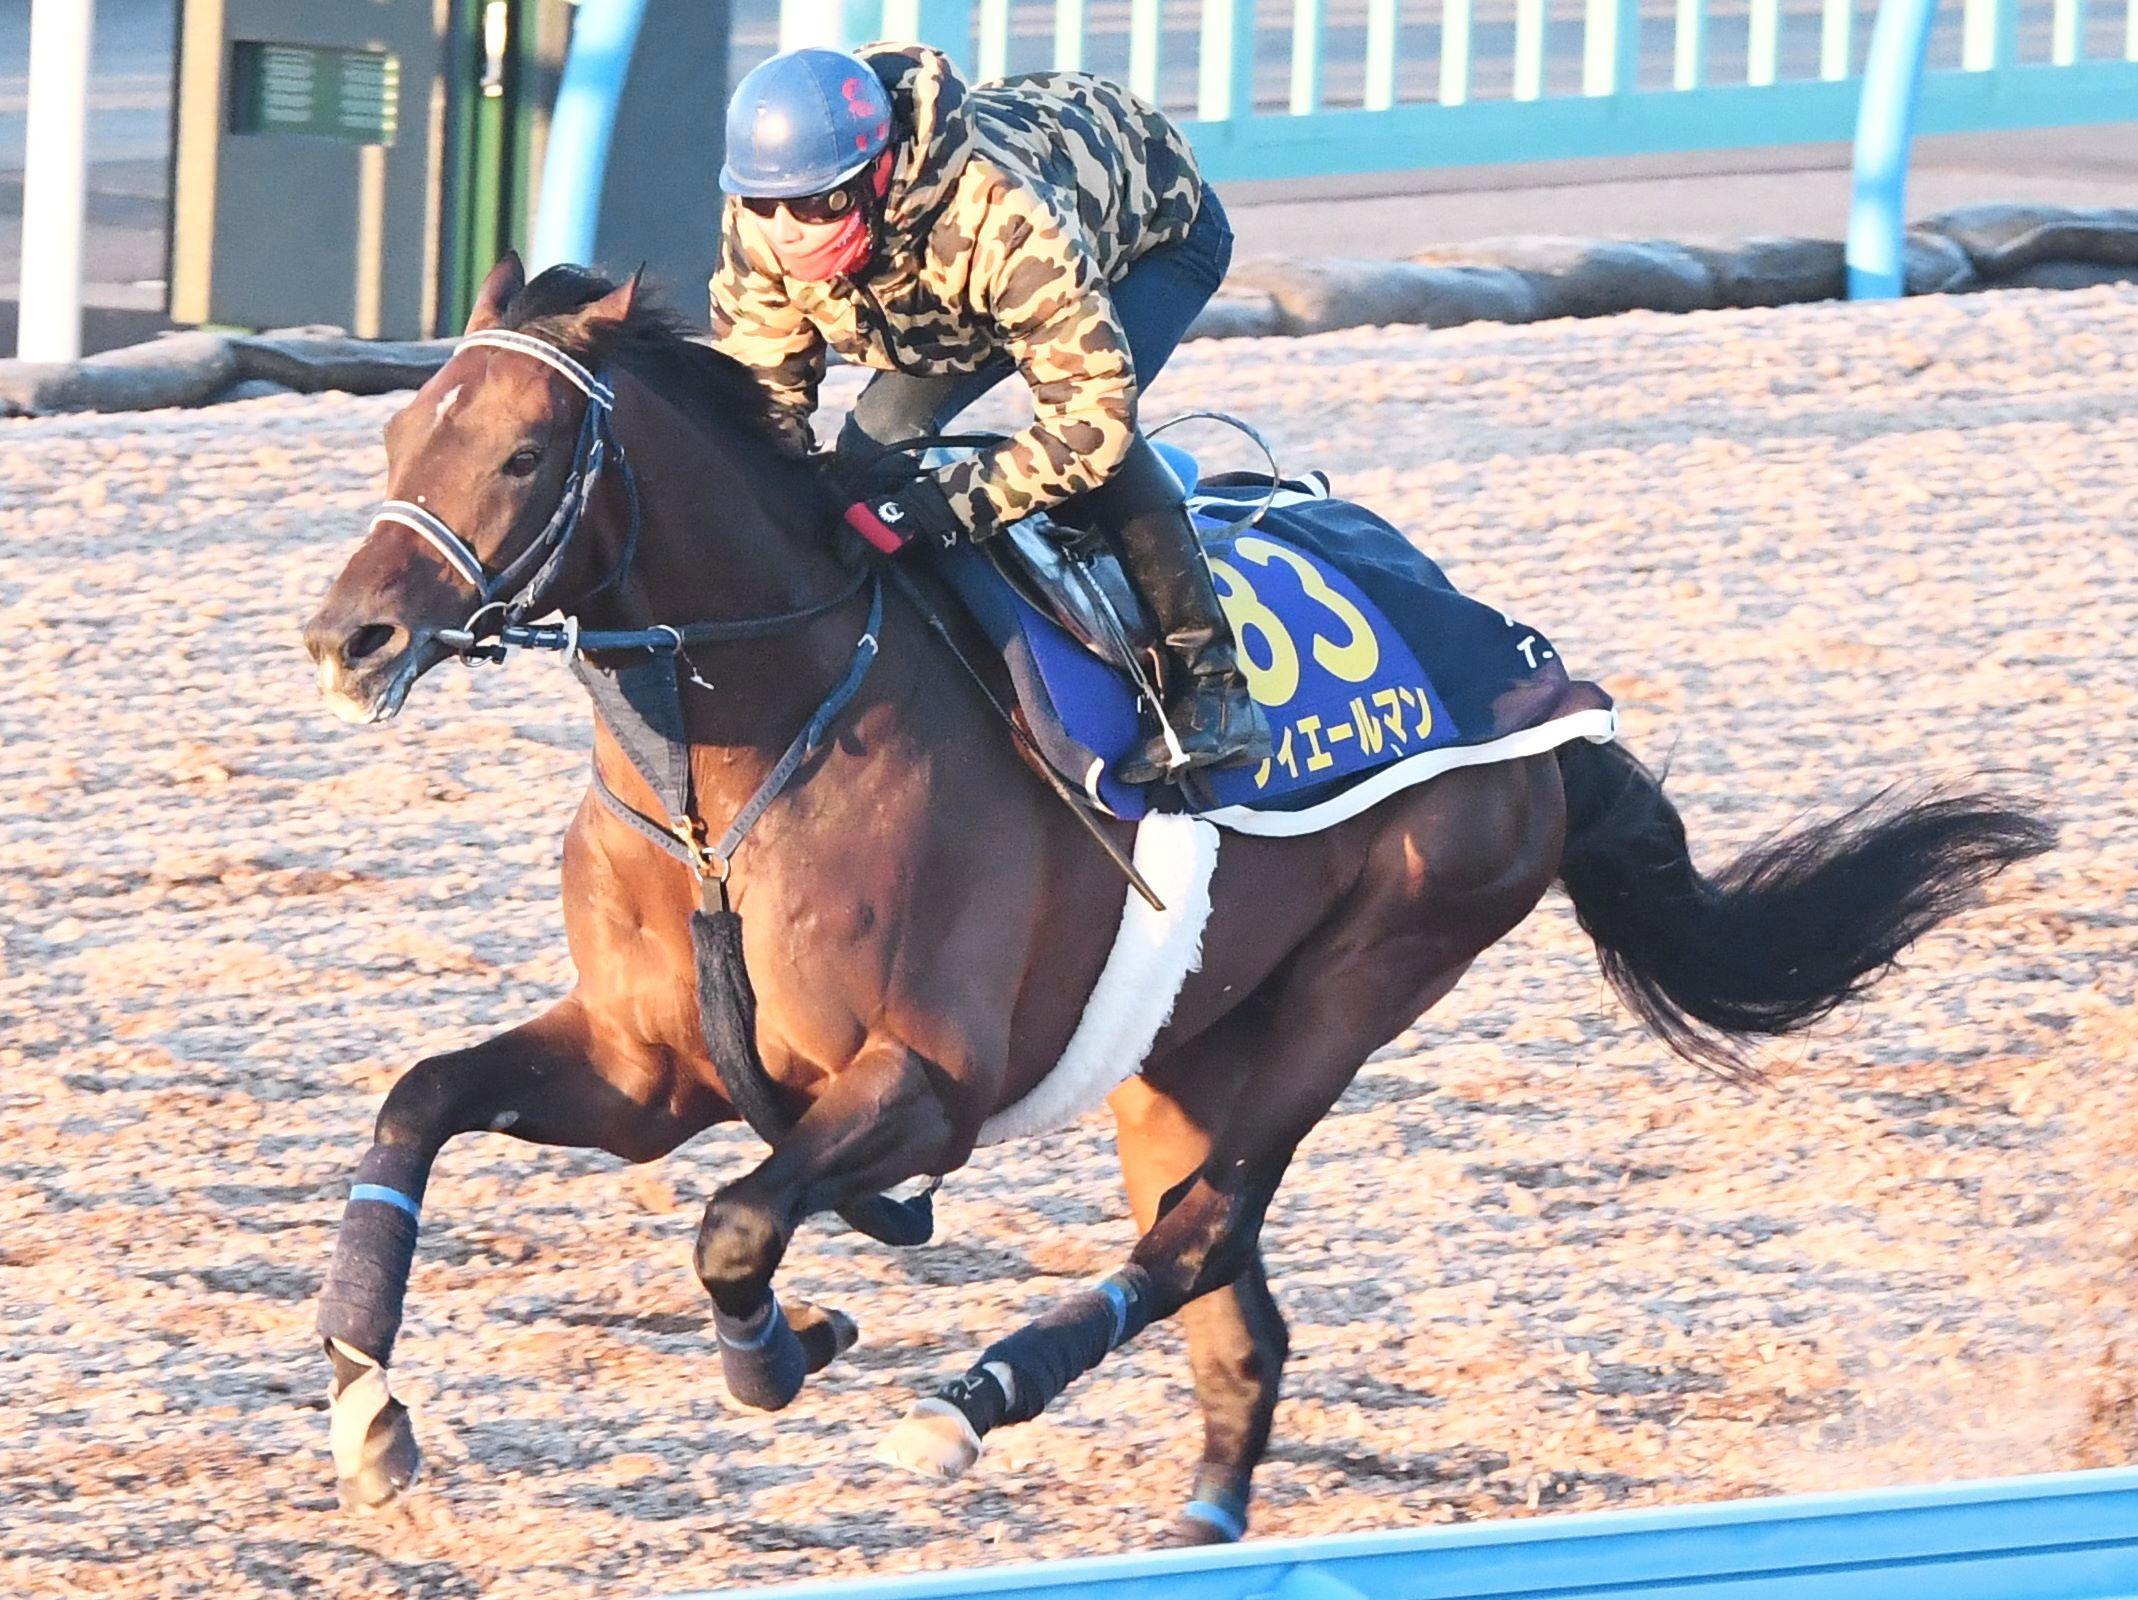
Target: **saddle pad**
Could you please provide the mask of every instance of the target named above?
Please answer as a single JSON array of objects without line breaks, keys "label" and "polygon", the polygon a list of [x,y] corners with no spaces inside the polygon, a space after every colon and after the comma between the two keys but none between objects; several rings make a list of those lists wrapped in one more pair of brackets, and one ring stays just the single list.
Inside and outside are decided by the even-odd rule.
[{"label": "saddle pad", "polygon": [[[1261,766],[1205,774],[1214,802],[1200,810],[1210,821],[1239,832],[1297,834],[1331,826],[1398,790],[1450,769],[1543,752],[1578,736],[1607,741],[1615,733],[1615,711],[1600,686],[1571,678],[1545,635],[1455,590],[1440,569],[1390,525],[1361,506],[1324,494],[1318,483],[1286,484],[1254,528],[1233,530],[1270,491],[1270,480],[1236,477],[1206,481],[1190,500],[1225,612],[1236,634],[1249,687],[1270,721],[1274,750]],[[1175,786],[1130,787],[1113,777],[1112,765],[1142,738],[1132,685],[1013,591],[984,557],[962,546],[940,557],[940,570],[1005,659],[1026,719],[1046,759],[1102,806],[1124,819],[1186,805]]]}]

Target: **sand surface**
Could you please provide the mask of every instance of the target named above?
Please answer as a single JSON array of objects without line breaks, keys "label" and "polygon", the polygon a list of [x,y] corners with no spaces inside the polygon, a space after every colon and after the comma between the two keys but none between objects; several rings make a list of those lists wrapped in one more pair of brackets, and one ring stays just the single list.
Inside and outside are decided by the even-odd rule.
[{"label": "sand surface", "polygon": [[[2051,801],[2065,842],[1916,952],[1867,1004],[1779,1053],[1766,1089],[1726,1088],[1672,1059],[1615,1007],[1557,896],[1368,1069],[1303,1151],[1266,1236],[1295,1348],[1254,1525],[1265,1536],[2108,1464],[2138,1455],[2138,1205],[2130,1175],[2138,888],[2138,290],[2095,291],[1189,346],[1152,392],[1152,413],[1230,405],[1404,527],[1465,586],[1528,617],[1621,698],[1633,747],[1661,761],[1709,864],[1792,819],[1857,802],[1896,777],[1979,778]],[[566,984],[554,858],[585,773],[586,710],[549,663],[433,674],[394,725],[356,732],[323,715],[295,629],[350,548],[380,481],[386,401],[321,396],[181,413],[0,423],[0,1587],[12,1594],[603,1596],[1138,1548],[1178,1507],[1200,1444],[1178,1334],[1154,1329],[949,1489],[898,1478],[870,1452],[910,1398],[1131,1242],[1103,1117],[1057,1140],[989,1152],[940,1196],[940,1243],[902,1256],[821,1224],[804,1229],[782,1281],[859,1317],[864,1343],[775,1419],[729,1408],[688,1252],[699,1202],[755,1156],[747,1134],[718,1131],[651,1169],[482,1136],[449,1148],[433,1182],[396,1370],[431,1463],[415,1498],[371,1518],[335,1509],[312,1310],[347,1181],[383,1090],[409,1061],[520,1021]]]}]

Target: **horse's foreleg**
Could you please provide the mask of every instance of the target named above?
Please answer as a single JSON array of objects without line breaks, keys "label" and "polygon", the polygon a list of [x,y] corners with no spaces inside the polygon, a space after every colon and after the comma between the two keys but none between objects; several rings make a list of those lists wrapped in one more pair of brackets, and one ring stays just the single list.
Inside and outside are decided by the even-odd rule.
[{"label": "horse's foreleg", "polygon": [[925,1061],[901,1044],[871,1044],[826,1090],[756,1169],[717,1190],[707,1204],[696,1242],[694,1265],[713,1302],[724,1373],[731,1395],[748,1406],[775,1411],[792,1401],[805,1379],[853,1343],[855,1326],[841,1314],[798,1306],[791,1320],[771,1289],[772,1278],[801,1219],[919,1175],[945,1171],[957,1148],[954,1126]]},{"label": "horse's foreleg", "polygon": [[538,1143],[602,1148],[634,1160],[653,1159],[702,1129],[711,1118],[683,1119],[665,1107],[649,1106],[613,1085],[593,1058],[584,1012],[569,999],[533,1021],[468,1049],[422,1060],[395,1082],[377,1119],[373,1145],[358,1165],[319,1306],[318,1326],[332,1364],[331,1439],[344,1503],[364,1507],[385,1503],[414,1481],[421,1464],[406,1409],[391,1393],[386,1374],[398,1333],[428,1175],[443,1144],[459,1134],[488,1129]]}]

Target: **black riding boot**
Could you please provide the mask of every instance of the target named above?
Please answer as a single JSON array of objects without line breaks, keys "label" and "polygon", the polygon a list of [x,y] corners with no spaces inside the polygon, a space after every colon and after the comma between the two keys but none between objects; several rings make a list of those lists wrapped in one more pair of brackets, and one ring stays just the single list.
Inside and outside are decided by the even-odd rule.
[{"label": "black riding boot", "polygon": [[1189,770],[1255,764],[1271,755],[1268,725],[1239,672],[1234,644],[1177,479],[1151,445],[1139,435],[1125,464],[1104,487],[1097,509],[1116,533],[1127,574],[1150,607],[1173,660],[1165,698],[1164,720],[1141,750],[1116,764],[1121,781],[1138,784],[1179,777]]}]

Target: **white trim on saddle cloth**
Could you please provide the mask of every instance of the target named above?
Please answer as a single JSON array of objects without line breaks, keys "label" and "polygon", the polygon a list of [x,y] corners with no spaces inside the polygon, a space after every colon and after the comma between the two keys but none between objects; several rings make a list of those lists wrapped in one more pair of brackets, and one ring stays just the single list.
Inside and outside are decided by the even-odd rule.
[{"label": "white trim on saddle cloth", "polygon": [[987,1120],[976,1142],[987,1145],[1050,1132],[1074,1122],[1141,1069],[1188,976],[1199,969],[1220,842],[1219,828],[1267,836],[1299,836],[1335,826],[1393,795],[1448,771],[1545,753],[1577,738],[1609,743],[1617,733],[1615,709],[1587,709],[1482,744],[1429,750],[1364,775],[1351,789],[1298,812],[1259,811],[1234,805],[1199,815],[1151,812],[1139,820],[1133,862],[1168,909],[1156,913],[1134,891],[1128,891],[1115,941],[1077,1027],[1056,1067],[1022,1099]]},{"label": "white trim on saddle cloth", "polygon": [[1344,822],[1399,792],[1457,768],[1490,764],[1546,753],[1577,738],[1605,744],[1616,737],[1618,722],[1616,708],[1593,708],[1575,712],[1478,745],[1445,747],[1420,753],[1365,774],[1349,788],[1327,800],[1297,811],[1263,811],[1244,806],[1219,807],[1199,814],[1204,821],[1237,833],[1274,837],[1294,837],[1321,831]]},{"label": "white trim on saddle cloth", "polygon": [[1079,1022],[1056,1067],[1019,1101],[988,1119],[977,1138],[982,1145],[1049,1132],[1074,1122],[1140,1069],[1189,975],[1199,969],[1220,837],[1204,819],[1184,815],[1152,813],[1139,821],[1133,856],[1135,865],[1168,909],[1156,913],[1133,889],[1128,891],[1116,939]]}]

